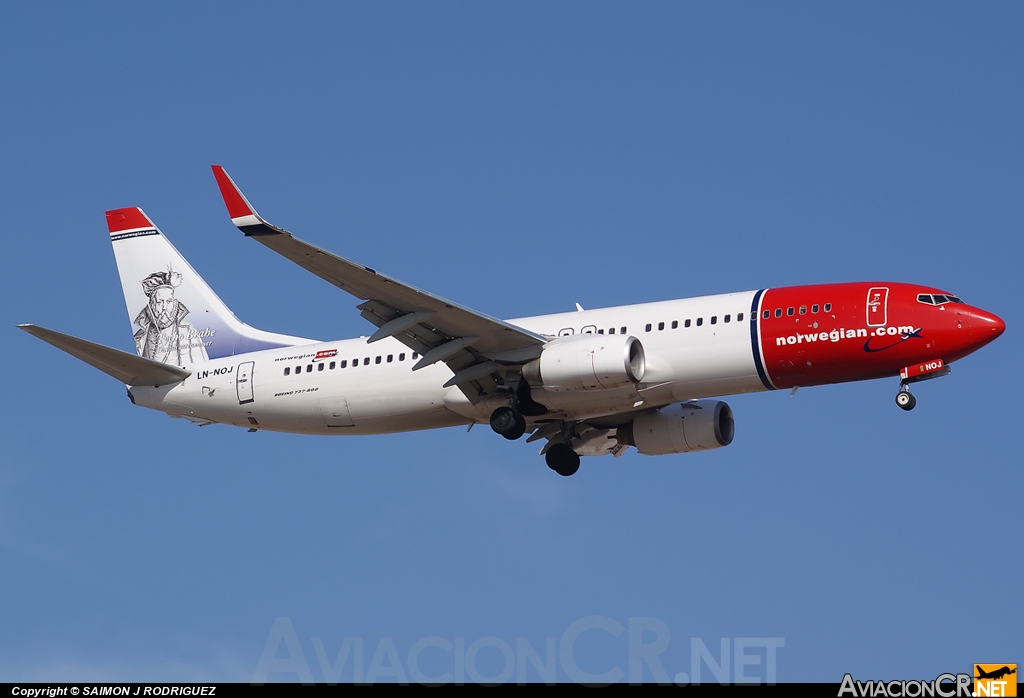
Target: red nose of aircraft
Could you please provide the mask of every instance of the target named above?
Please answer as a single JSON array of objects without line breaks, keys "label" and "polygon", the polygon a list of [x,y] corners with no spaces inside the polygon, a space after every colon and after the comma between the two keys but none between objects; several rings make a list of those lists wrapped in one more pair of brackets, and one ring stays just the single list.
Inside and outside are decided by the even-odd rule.
[{"label": "red nose of aircraft", "polygon": [[1005,324],[1003,320],[994,314],[978,308],[972,308],[970,312],[970,327],[972,339],[977,346],[979,347],[992,341],[999,337],[1005,330]]}]

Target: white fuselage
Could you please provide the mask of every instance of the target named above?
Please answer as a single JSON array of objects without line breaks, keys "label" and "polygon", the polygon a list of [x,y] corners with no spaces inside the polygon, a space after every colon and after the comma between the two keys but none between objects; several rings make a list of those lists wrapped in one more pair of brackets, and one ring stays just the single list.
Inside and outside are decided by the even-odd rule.
[{"label": "white fuselage", "polygon": [[[418,430],[486,421],[492,409],[506,402],[504,398],[472,404],[457,387],[441,387],[453,374],[443,362],[413,372],[412,350],[391,337],[369,345],[364,337],[246,353],[191,365],[192,375],[177,385],[160,387],[134,386],[130,392],[136,404],[195,421],[307,434],[373,434]],[[539,334],[550,336],[585,333],[636,336],[644,346],[648,366],[642,383],[618,390],[552,392],[534,388],[534,398],[552,411],[542,418],[587,419],[656,407],[684,400],[766,390],[756,368],[751,332],[751,307],[755,291],[515,319],[508,322]]]}]

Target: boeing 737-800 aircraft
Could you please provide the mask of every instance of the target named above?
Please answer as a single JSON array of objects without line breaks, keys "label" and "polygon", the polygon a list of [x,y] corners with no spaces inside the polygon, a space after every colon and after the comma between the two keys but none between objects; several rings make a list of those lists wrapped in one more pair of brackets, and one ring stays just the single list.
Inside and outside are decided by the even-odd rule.
[{"label": "boeing 737-800 aircraft", "polygon": [[776,288],[634,305],[501,321],[409,286],[302,241],[261,218],[222,168],[212,167],[233,224],[250,237],[360,300],[359,311],[377,329],[368,337],[325,342],[256,330],[238,320],[139,207],[107,211],[107,223],[137,348],[137,356],[30,324],[19,327],[125,383],[131,402],[203,425],[223,423],[247,428],[313,434],[376,434],[488,422],[494,431],[508,439],[546,440],[542,451],[550,468],[564,476],[577,472],[581,455],[619,454],[630,445],[648,456],[726,447],[734,436],[733,411],[717,396],[900,376],[896,403],[906,411],[915,407],[909,384],[949,373],[949,365],[997,338],[1006,328],[1001,319],[941,289],[895,282],[865,282]]}]

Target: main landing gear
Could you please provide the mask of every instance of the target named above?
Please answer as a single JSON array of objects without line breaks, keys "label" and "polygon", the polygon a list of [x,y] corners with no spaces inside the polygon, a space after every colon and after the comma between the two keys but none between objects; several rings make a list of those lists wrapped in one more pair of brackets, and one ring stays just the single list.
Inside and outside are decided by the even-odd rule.
[{"label": "main landing gear", "polygon": [[509,440],[516,440],[524,435],[526,428],[526,422],[522,415],[510,407],[505,406],[495,409],[490,418],[490,425],[493,431]]},{"label": "main landing gear", "polygon": [[570,476],[576,473],[580,466],[580,456],[568,445],[564,443],[554,443],[548,449],[545,455],[547,466],[560,475],[566,477]]},{"label": "main landing gear", "polygon": [[911,411],[916,405],[916,398],[910,393],[907,385],[905,382],[901,382],[900,389],[895,398],[896,404],[905,411]]},{"label": "main landing gear", "polygon": [[[492,430],[509,440],[516,440],[524,435],[526,427],[526,421],[520,413],[511,407],[506,406],[495,409],[489,420]],[[545,459],[547,466],[560,475],[565,476],[571,476],[579,470],[581,458],[567,443],[558,442],[550,445],[545,452]]]},{"label": "main landing gear", "polygon": [[[523,415],[534,417],[547,413],[546,407],[535,402],[530,395],[529,388],[525,381],[520,381],[515,387],[509,405],[496,408],[491,415],[489,421],[493,431],[509,440],[516,440],[522,437],[526,430],[526,421]],[[566,442],[560,441],[549,445],[544,452],[547,465],[558,474],[566,477],[574,474],[579,470],[581,458]],[[539,435],[535,434],[534,440]]]},{"label": "main landing gear", "polygon": [[520,378],[512,381],[512,393],[509,400],[509,405],[495,409],[490,416],[490,425],[492,430],[509,440],[516,440],[524,435],[526,428],[526,422],[523,415],[534,417],[547,413],[547,408],[533,400],[528,383]]}]

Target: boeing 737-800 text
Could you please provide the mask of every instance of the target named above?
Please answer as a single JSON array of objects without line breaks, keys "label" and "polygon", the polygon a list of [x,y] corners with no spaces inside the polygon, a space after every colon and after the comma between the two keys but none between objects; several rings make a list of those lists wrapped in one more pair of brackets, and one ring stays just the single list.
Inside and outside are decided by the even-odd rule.
[{"label": "boeing 737-800 text", "polygon": [[409,286],[302,241],[261,219],[224,170],[212,168],[233,223],[245,234],[360,300],[359,311],[376,329],[369,337],[325,342],[256,330],[240,322],[138,207],[107,211],[107,223],[137,348],[137,356],[30,324],[19,327],[125,383],[131,402],[203,425],[221,423],[248,428],[314,434],[376,434],[488,422],[494,431],[508,439],[546,440],[542,450],[551,469],[565,476],[577,472],[581,455],[619,454],[630,445],[648,456],[696,451],[729,445],[734,435],[733,411],[718,396],[900,376],[896,403],[906,411],[915,407],[909,384],[947,374],[950,364],[997,338],[1006,328],[999,318],[941,289],[896,282],[863,282],[776,288],[501,321]]}]

